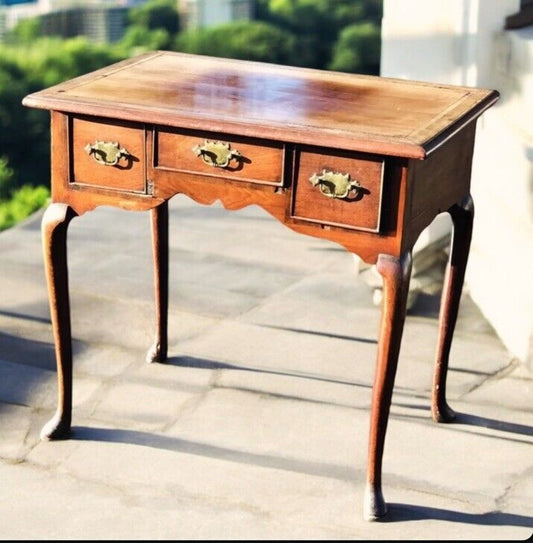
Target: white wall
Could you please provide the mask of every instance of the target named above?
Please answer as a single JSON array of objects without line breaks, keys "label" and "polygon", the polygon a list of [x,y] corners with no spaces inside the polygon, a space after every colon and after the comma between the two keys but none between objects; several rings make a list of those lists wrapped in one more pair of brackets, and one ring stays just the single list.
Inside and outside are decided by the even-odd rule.
[{"label": "white wall", "polygon": [[472,188],[476,205],[476,218],[472,248],[467,277],[471,295],[511,351],[533,370],[533,27],[498,34],[494,43],[495,61],[491,72],[502,95],[500,106],[484,117],[477,137]]},{"label": "white wall", "polygon": [[[501,94],[500,102],[484,114],[478,122],[472,177],[472,193],[475,204],[475,219],[471,253],[467,270],[467,286],[472,297],[510,351],[533,368],[533,63],[533,28],[504,32],[505,17],[519,11],[520,0],[384,0],[384,15],[382,27],[382,75],[386,76],[497,89]],[[424,232],[416,247],[426,245],[445,235],[450,223],[441,219]]]}]

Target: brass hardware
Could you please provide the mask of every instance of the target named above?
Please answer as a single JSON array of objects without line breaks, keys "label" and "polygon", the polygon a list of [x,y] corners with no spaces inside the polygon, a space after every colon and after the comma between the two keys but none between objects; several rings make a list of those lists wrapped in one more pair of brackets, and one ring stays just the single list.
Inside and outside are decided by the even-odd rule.
[{"label": "brass hardware", "polygon": [[329,198],[342,199],[346,199],[353,190],[358,191],[361,187],[360,183],[356,180],[352,180],[349,174],[345,174],[329,171],[324,169],[321,174],[313,174],[309,180],[313,186],[318,186],[322,194]]},{"label": "brass hardware", "polygon": [[95,161],[100,164],[108,166],[116,166],[121,158],[128,158],[132,155],[124,148],[121,148],[118,142],[111,142],[97,141],[93,144],[87,144],[84,149],[90,156],[92,155]]},{"label": "brass hardware", "polygon": [[205,140],[204,145],[197,145],[192,149],[196,155],[200,157],[204,163],[210,166],[224,168],[228,167],[232,159],[233,160],[239,160],[241,156],[238,150],[232,150],[229,143]]}]

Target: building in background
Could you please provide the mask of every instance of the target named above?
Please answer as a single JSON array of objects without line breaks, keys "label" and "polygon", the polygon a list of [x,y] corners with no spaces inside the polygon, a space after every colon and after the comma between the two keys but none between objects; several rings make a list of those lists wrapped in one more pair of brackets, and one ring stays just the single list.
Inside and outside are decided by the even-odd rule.
[{"label": "building in background", "polygon": [[[0,0],[0,43],[4,38],[7,32],[23,19],[31,17],[41,17],[44,35],[58,35],[66,38],[82,35],[95,42],[112,42],[120,39],[125,29],[123,16],[126,9],[135,5],[143,4],[146,0],[40,0],[36,1],[20,0]],[[218,25],[237,20],[251,20],[254,16],[255,0],[176,0],[183,28],[200,28]]]},{"label": "building in background", "polygon": [[0,0],[0,42],[2,42],[7,32],[13,28],[20,21],[27,18],[38,16],[40,13],[40,8],[39,3],[34,1]]},{"label": "building in background", "polygon": [[118,41],[123,36],[125,28],[125,13],[126,7],[101,2],[84,6],[72,6],[66,9],[50,11],[41,15],[41,28],[43,35],[53,35],[68,38],[79,36],[85,36],[89,41],[102,43]]},{"label": "building in background", "polygon": [[199,28],[213,26],[226,23],[237,20],[251,20],[254,16],[254,0],[178,0],[178,7],[183,27],[188,28]]},{"label": "building in background", "polygon": [[4,39],[6,33],[22,20],[31,17],[41,17],[43,35],[56,35],[66,38],[82,35],[95,42],[112,42],[121,38],[125,29],[124,20],[124,12],[127,8],[144,3],[147,0],[41,0],[30,2],[26,0],[0,0],[0,42]]}]

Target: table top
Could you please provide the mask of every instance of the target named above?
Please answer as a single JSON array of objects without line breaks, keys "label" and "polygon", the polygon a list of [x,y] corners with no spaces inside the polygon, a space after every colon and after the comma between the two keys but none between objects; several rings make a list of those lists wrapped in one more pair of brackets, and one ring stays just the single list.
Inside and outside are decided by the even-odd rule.
[{"label": "table top", "polygon": [[193,129],[232,133],[241,135],[420,159],[424,158],[458,130],[475,119],[499,98],[498,91],[308,69],[163,51],[156,51],[137,56],[27,96],[22,103],[27,106],[87,115],[92,115]]}]

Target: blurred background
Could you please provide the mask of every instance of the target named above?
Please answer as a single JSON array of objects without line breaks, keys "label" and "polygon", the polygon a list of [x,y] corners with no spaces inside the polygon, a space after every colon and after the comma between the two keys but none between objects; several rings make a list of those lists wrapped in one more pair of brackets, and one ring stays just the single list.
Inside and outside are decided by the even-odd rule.
[{"label": "blurred background", "polygon": [[[27,94],[140,53],[160,49],[260,61],[313,68],[498,89],[502,100],[482,116],[478,123],[471,190],[477,210],[466,289],[510,352],[531,370],[533,364],[533,0],[286,0],[0,0],[0,230],[9,228],[47,203],[49,196],[49,112],[23,108],[20,101]],[[421,236],[415,248],[411,303],[419,293],[435,294],[440,288],[451,231],[449,217],[443,213]],[[375,288],[375,302],[379,303],[380,283],[372,269],[359,262],[355,269]]]}]

